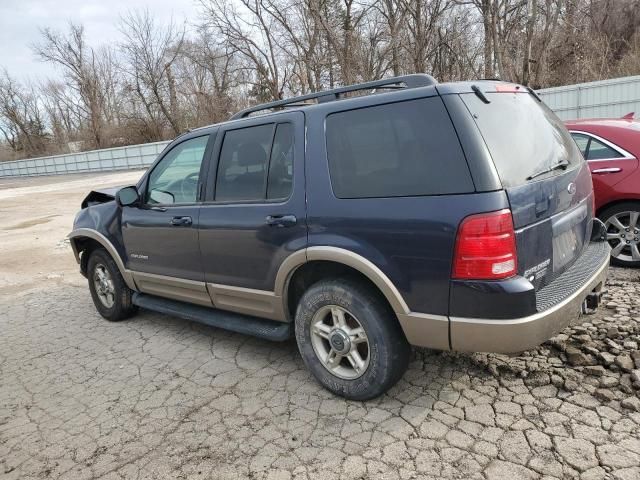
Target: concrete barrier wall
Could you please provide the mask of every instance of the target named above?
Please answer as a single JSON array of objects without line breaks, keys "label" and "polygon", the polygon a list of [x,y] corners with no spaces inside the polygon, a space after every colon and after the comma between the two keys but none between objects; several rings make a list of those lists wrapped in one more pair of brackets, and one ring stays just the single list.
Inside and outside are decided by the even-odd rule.
[{"label": "concrete barrier wall", "polygon": [[169,142],[169,141],[160,142],[105,149],[76,153],[4,162],[0,162],[0,177],[32,176],[51,175],[97,171],[108,171],[134,169],[150,165]]}]

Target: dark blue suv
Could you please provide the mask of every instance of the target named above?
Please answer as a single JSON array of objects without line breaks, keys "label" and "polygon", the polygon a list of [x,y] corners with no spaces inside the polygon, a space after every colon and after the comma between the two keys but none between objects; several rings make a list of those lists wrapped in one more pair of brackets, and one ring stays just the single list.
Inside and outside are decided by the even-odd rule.
[{"label": "dark blue suv", "polygon": [[607,272],[610,251],[601,226],[593,217],[593,192],[589,169],[565,127],[529,88],[495,81],[437,84],[429,75],[410,75],[322,92],[263,105],[239,112],[228,122],[191,131],[171,142],[135,187],[89,193],[75,221],[71,242],[99,313],[109,321],[123,320],[141,307],[272,340],[285,340],[294,335],[304,362],[323,386],[350,399],[368,399],[383,393],[401,377],[409,362],[411,345],[444,350],[514,352],[538,345],[576,318],[581,309],[596,309]]}]

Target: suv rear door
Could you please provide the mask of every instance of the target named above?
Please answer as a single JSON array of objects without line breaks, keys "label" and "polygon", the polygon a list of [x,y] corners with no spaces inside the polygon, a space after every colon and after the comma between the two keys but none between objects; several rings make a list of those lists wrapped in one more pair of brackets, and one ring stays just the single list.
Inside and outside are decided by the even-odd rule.
[{"label": "suv rear door", "polygon": [[273,294],[276,274],[283,261],[291,252],[305,248],[307,243],[304,165],[304,113],[293,112],[253,118],[223,125],[217,136],[211,169],[207,180],[205,202],[201,208],[199,224],[199,242],[207,285],[215,306],[229,310],[282,320],[278,301]]},{"label": "suv rear door", "polygon": [[593,198],[591,177],[587,166],[578,148],[563,124],[549,108],[522,87],[510,85],[483,82],[484,94],[464,93],[460,96],[473,117],[488,148],[511,206],[517,238],[519,273],[528,279],[537,289],[547,284],[571,266],[589,241],[593,214]]}]

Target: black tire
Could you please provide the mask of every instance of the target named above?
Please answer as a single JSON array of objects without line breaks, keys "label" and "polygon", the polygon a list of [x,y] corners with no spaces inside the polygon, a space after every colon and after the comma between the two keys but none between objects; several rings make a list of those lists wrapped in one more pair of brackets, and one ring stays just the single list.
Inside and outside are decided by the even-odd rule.
[{"label": "black tire", "polygon": [[[302,357],[306,365],[321,385],[336,394],[352,400],[369,400],[381,395],[394,385],[404,374],[410,361],[411,349],[402,331],[394,313],[378,292],[356,280],[323,280],[311,286],[303,295],[298,304],[295,319],[296,340]],[[332,305],[348,310],[348,318],[355,318],[366,332],[368,365],[357,379],[345,379],[337,376],[324,366],[313,346],[311,328],[313,317]],[[331,343],[327,338],[326,345],[331,349]]]},{"label": "black tire", "polygon": [[[129,318],[137,312],[137,308],[132,302],[133,291],[129,289],[121,275],[119,269],[110,255],[104,249],[100,248],[91,252],[87,265],[87,277],[91,294],[95,307],[102,317],[110,321],[120,321]],[[107,271],[113,286],[113,304],[110,306],[106,305],[100,297],[94,279],[96,274],[96,270],[102,268]]]},{"label": "black tire", "polygon": [[[598,216],[605,224],[616,215],[622,214],[625,212],[638,212],[640,216],[640,202],[635,202],[631,201],[618,204],[607,208],[600,212]],[[617,258],[612,255],[611,258],[611,264],[616,266],[640,268],[640,260],[631,260],[629,247],[624,249],[621,255]],[[635,238],[640,239],[640,218],[633,229],[629,232],[624,232],[634,235],[629,240],[631,242],[636,242]],[[617,239],[609,242],[611,243],[613,249],[617,241]],[[615,233],[616,229],[610,226],[609,231]],[[635,245],[640,249],[640,242]]]}]

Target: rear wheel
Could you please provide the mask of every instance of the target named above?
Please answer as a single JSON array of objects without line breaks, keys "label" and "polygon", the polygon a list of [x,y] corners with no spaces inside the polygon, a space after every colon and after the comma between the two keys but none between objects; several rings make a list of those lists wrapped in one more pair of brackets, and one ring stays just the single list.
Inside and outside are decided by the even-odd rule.
[{"label": "rear wheel", "polygon": [[393,312],[376,291],[356,281],[340,280],[327,280],[316,283],[305,292],[299,303],[296,314],[296,338],[303,360],[316,379],[326,388],[336,394],[354,400],[366,400],[379,396],[396,383],[407,369],[411,350]]},{"label": "rear wheel", "polygon": [[600,219],[604,222],[607,229],[607,239],[612,249],[611,256],[612,264],[619,266],[634,267],[640,267],[640,202],[625,202],[606,209],[599,215]]},{"label": "rear wheel", "polygon": [[129,289],[123,279],[117,266],[111,257],[105,250],[100,248],[91,252],[87,266],[87,275],[89,287],[94,304],[101,316],[110,321],[119,321],[130,317],[137,311],[137,307],[132,303],[133,290]]}]

